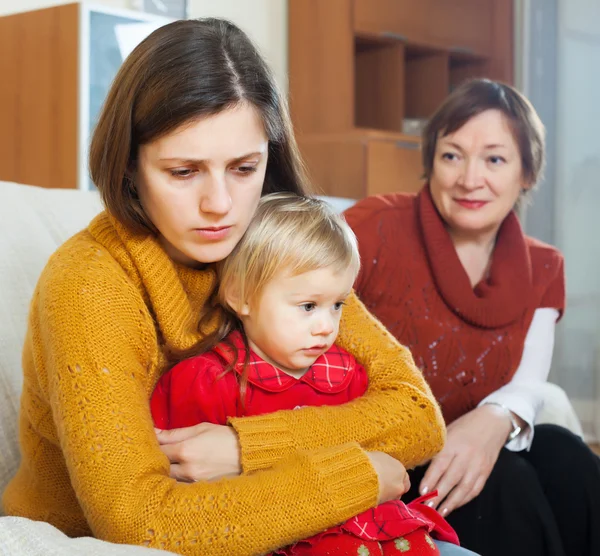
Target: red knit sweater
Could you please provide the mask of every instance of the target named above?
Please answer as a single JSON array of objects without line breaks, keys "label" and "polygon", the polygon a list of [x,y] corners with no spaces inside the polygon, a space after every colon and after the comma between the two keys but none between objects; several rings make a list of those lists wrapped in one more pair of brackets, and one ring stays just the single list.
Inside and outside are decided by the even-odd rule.
[{"label": "red knit sweater", "polygon": [[410,348],[417,364],[422,370],[442,408],[445,419],[449,423],[476,407],[483,398],[510,381],[520,363],[526,335],[535,310],[543,307],[556,308],[562,313],[565,302],[563,257],[557,249],[524,235],[515,213],[510,213],[500,228],[493,254],[489,277],[472,288],[449,235],[426,186],[418,195],[394,194],[364,199],[346,212],[346,218],[358,237],[362,266],[356,285],[357,293],[368,308],[400,342]]}]

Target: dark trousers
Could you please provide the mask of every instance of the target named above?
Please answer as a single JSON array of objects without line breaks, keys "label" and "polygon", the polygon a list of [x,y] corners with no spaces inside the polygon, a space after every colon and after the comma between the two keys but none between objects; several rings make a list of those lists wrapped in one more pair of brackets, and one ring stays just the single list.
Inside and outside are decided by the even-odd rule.
[{"label": "dark trousers", "polygon": [[[515,453],[503,449],[482,493],[474,500],[450,514],[448,520],[458,534],[462,546],[485,556],[600,556],[600,460],[581,439],[564,428],[552,425],[536,426],[532,450]],[[420,467],[410,472],[411,490],[402,500],[409,501],[418,496],[417,490],[427,467]]]}]

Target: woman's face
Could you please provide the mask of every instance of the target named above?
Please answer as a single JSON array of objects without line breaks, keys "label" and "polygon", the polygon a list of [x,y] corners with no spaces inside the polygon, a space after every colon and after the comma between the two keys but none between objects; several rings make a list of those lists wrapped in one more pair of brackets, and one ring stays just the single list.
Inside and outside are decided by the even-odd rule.
[{"label": "woman's face", "polygon": [[439,212],[452,231],[467,235],[495,233],[518,199],[522,189],[530,186],[524,182],[520,152],[506,117],[499,110],[487,110],[474,117],[455,132],[438,138],[430,183],[431,194]]},{"label": "woman's face", "polygon": [[267,165],[268,141],[259,112],[253,106],[244,103],[221,112],[189,123],[167,135],[140,147],[136,181],[142,207],[160,233],[160,239],[168,254],[176,261],[190,266],[222,260],[229,255],[246,230],[254,213],[261,195]]}]

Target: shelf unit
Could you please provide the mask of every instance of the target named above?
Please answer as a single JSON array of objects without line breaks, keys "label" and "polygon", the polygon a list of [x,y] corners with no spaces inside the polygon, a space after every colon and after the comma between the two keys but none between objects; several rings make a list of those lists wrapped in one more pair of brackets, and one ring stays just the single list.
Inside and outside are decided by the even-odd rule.
[{"label": "shelf unit", "polygon": [[123,60],[116,33],[138,27],[132,32],[138,37],[142,26],[146,31],[168,23],[169,19],[131,10],[120,10],[85,2],[62,5],[0,17],[0,74],[7,76],[0,84],[0,180],[47,187],[89,189],[94,187],[89,180],[87,159],[91,133],[111,83]]},{"label": "shelf unit", "polygon": [[325,193],[355,198],[393,191],[415,191],[421,184],[420,137],[402,135],[404,119],[409,118],[427,119],[454,87],[470,77],[488,77],[510,83],[513,79],[513,0],[320,0],[289,0],[289,86],[291,111],[301,150],[315,184]]}]

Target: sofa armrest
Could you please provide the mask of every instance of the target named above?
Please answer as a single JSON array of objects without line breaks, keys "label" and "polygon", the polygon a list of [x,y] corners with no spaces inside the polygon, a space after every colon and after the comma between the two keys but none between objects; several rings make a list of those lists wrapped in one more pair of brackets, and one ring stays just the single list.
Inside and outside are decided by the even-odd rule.
[{"label": "sofa armrest", "polygon": [[74,556],[153,556],[168,555],[173,553],[136,546],[114,544],[88,537],[76,538],[69,538],[57,529],[44,522],[40,522],[18,517],[0,517],[0,554],[9,554],[13,556],[47,556],[67,554]]},{"label": "sofa armrest", "polygon": [[583,431],[582,426],[573,406],[562,388],[550,382],[546,382],[541,386],[537,386],[538,391],[541,389],[544,401],[543,409],[539,413],[536,419],[536,424],[553,424],[561,426],[569,430],[575,434],[583,438]]}]

